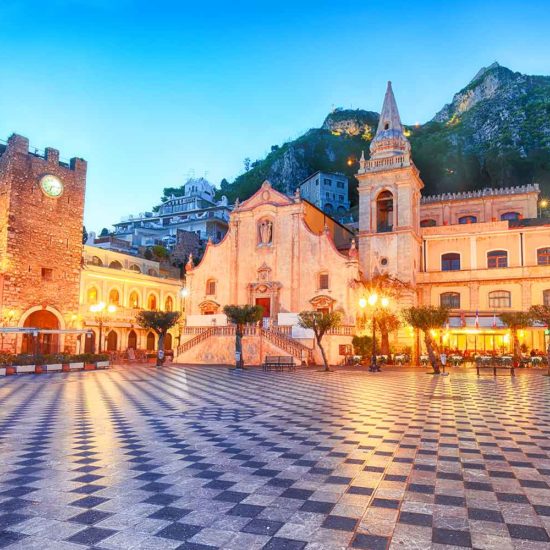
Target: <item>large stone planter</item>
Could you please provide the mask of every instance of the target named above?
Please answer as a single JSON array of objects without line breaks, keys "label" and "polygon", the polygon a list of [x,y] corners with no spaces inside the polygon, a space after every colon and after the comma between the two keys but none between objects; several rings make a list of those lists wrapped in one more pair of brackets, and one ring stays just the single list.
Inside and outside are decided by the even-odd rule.
[{"label": "large stone planter", "polygon": [[61,372],[62,370],[63,365],[61,364],[47,364],[49,365],[45,365],[44,368],[46,372]]},{"label": "large stone planter", "polygon": [[16,374],[35,373],[36,366],[34,365],[19,365],[15,367],[16,371]]},{"label": "large stone planter", "polygon": [[96,364],[97,369],[105,369],[109,367],[110,365],[110,361],[98,361]]},{"label": "large stone planter", "polygon": [[7,368],[5,367],[0,367],[0,376],[5,376],[7,371]]},{"label": "large stone planter", "polygon": [[71,371],[79,371],[84,369],[84,363],[82,362],[74,362],[68,364],[70,372]]}]

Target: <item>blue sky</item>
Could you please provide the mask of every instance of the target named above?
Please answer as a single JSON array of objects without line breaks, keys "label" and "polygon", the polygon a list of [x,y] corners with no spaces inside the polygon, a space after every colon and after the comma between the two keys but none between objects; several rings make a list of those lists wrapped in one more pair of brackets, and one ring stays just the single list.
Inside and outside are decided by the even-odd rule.
[{"label": "blue sky", "polygon": [[530,74],[550,74],[550,15],[547,2],[487,1],[316,0],[240,1],[94,0],[0,0],[0,139],[15,131],[28,137],[34,147],[56,146],[64,157],[81,156],[89,161],[85,222],[92,231],[111,224],[126,214],[147,210],[157,203],[163,187],[182,184],[190,174],[205,175],[216,185],[224,177],[231,180],[242,171],[244,157],[261,158],[271,147],[320,124],[334,105],[379,111],[387,80],[392,80],[404,123],[425,122],[484,66],[496,60],[514,70]]}]

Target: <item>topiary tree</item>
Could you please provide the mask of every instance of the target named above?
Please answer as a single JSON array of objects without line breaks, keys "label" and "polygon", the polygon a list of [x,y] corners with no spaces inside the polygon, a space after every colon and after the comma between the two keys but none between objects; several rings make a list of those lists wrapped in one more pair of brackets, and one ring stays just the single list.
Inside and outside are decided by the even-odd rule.
[{"label": "topiary tree", "polygon": [[141,328],[153,330],[158,336],[157,357],[157,366],[162,366],[164,358],[164,344],[166,335],[169,329],[173,327],[178,321],[180,316],[179,312],[140,310],[136,316],[136,321]]},{"label": "topiary tree", "polygon": [[340,311],[327,312],[313,311],[302,311],[298,316],[298,324],[300,327],[313,330],[316,342],[321,352],[324,364],[324,369],[326,372],[330,371],[325,351],[322,345],[323,336],[331,329],[339,326],[341,322],[342,314]]},{"label": "topiary tree", "polygon": [[530,312],[504,312],[499,315],[501,321],[512,331],[513,345],[513,351],[514,361],[516,365],[520,365],[521,355],[521,350],[518,335],[518,331],[529,327],[532,323],[532,317]]},{"label": "topiary tree", "polygon": [[236,340],[235,344],[236,358],[236,368],[244,368],[244,360],[242,350],[242,342],[243,330],[245,325],[259,322],[262,318],[263,314],[263,309],[261,306],[251,305],[244,305],[240,306],[236,305],[226,305],[223,310],[230,322],[236,325]]},{"label": "topiary tree", "polygon": [[431,330],[440,329],[448,321],[449,312],[447,308],[432,306],[419,306],[403,309],[402,314],[405,321],[414,328],[424,331],[425,344],[432,367],[435,374],[440,374],[440,369],[439,360],[436,350],[437,347],[431,334]]}]

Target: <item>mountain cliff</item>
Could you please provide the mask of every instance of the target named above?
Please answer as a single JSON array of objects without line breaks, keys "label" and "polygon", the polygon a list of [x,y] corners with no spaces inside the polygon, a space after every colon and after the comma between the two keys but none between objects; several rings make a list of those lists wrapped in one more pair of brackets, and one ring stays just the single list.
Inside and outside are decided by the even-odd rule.
[{"label": "mountain cliff", "polygon": [[[411,142],[413,159],[425,184],[424,194],[516,185],[539,182],[545,193],[550,194],[550,77],[523,75],[494,63],[479,71],[471,82],[461,90],[426,124],[404,128]],[[371,111],[337,109],[328,115],[320,128],[312,129],[295,140],[273,147],[266,157],[251,163],[250,168],[230,183],[223,180],[220,191],[232,201],[236,198],[246,199],[268,178],[277,189],[291,194],[301,181],[317,170],[345,173],[351,180],[351,204],[357,201],[356,181],[354,176],[362,149],[367,155],[369,144],[375,133],[379,115]]]}]

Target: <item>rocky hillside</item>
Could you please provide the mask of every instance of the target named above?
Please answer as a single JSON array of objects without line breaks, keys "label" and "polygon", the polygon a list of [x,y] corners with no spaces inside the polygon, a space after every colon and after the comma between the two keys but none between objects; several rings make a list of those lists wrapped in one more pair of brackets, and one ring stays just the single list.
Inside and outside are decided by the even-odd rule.
[{"label": "rocky hillside", "polygon": [[[490,186],[508,186],[540,182],[546,194],[550,194],[550,77],[523,75],[494,63],[488,67],[481,69],[471,82],[454,96],[452,102],[444,106],[427,124],[406,128],[412,147],[413,157],[426,186],[425,193],[466,190]],[[370,111],[337,109],[328,115],[320,128],[311,130],[297,139],[272,148],[267,157],[251,163],[250,169],[229,183],[224,180],[220,193],[226,194],[231,201],[238,197],[242,200],[251,195],[266,178],[279,189],[291,194],[304,178],[317,170],[342,172],[353,178],[361,151],[368,153],[368,146],[376,130],[378,114]],[[352,179],[352,205],[356,200],[356,181]]]}]

